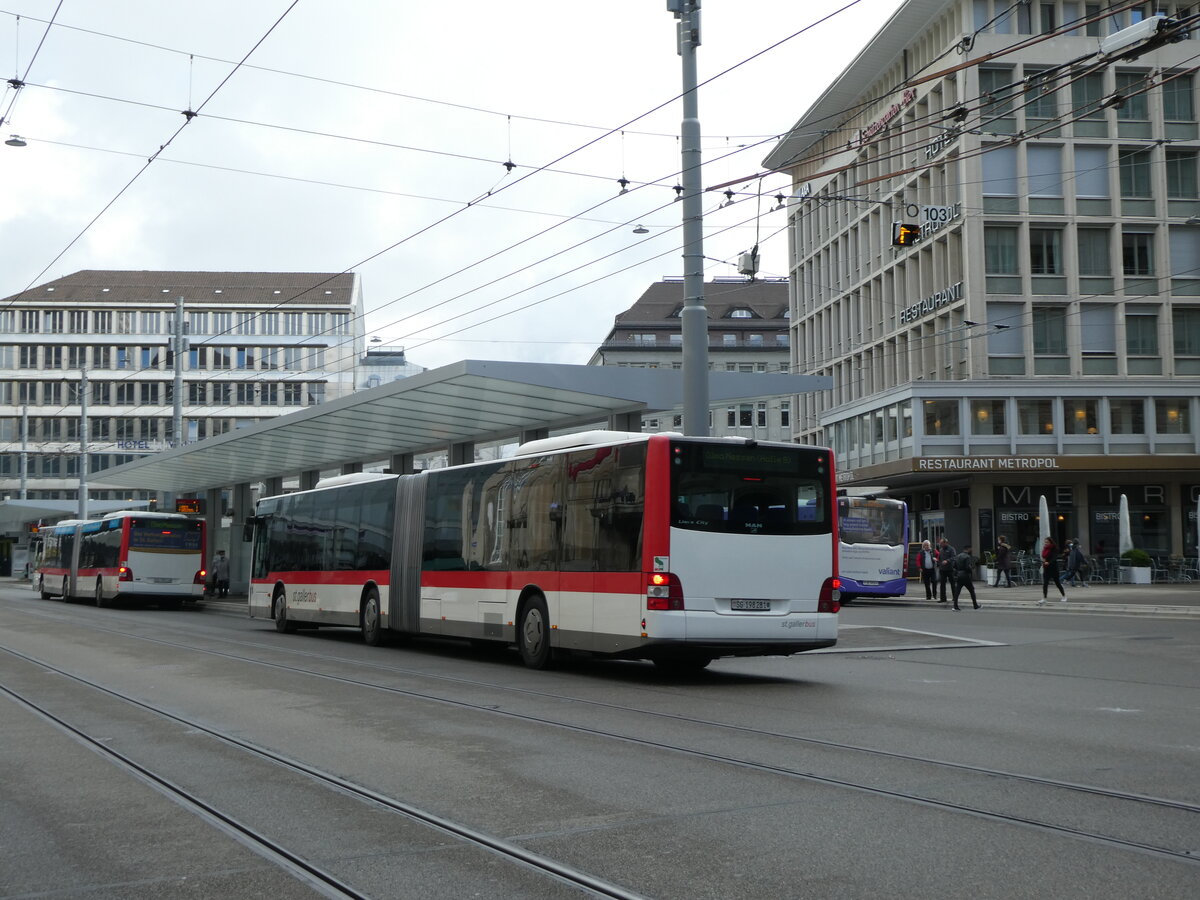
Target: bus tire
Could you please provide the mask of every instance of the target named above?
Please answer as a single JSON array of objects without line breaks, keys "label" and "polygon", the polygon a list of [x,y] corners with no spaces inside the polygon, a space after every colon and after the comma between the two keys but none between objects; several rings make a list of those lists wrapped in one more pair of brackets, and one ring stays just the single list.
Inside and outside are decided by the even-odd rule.
[{"label": "bus tire", "polygon": [[287,612],[286,598],[284,590],[280,590],[275,594],[272,603],[273,615],[275,622],[276,630],[281,633],[294,633],[297,629],[297,624],[287,618]]},{"label": "bus tire", "polygon": [[534,669],[545,669],[550,667],[552,660],[552,653],[548,612],[545,599],[540,595],[533,595],[528,599],[523,608],[517,631],[517,641],[522,660],[527,667]]},{"label": "bus tire", "polygon": [[361,627],[364,641],[368,646],[381,646],[385,640],[381,620],[380,597],[377,589],[371,586],[368,590],[362,605],[360,616]]},{"label": "bus tire", "polygon": [[112,604],[112,600],[104,597],[103,584],[102,580],[97,578],[94,594],[95,604],[98,608],[103,608],[108,607]]},{"label": "bus tire", "polygon": [[52,598],[52,594],[44,589],[44,578],[39,576],[39,582],[38,580],[40,597],[43,600],[48,600]]}]

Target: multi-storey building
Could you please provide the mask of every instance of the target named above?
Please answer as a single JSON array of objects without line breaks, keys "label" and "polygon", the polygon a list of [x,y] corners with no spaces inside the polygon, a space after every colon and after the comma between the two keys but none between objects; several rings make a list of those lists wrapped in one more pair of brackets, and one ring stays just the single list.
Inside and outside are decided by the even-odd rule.
[{"label": "multi-storey building", "polygon": [[[23,487],[29,500],[70,500],[78,497],[82,427],[86,420],[89,482],[102,482],[104,469],[181,443],[188,443],[344,395],[354,390],[354,372],[363,348],[361,287],[354,273],[275,273],[88,270],[42,284],[0,301],[0,495],[16,499]],[[188,347],[181,359],[182,431],[175,434],[175,321],[181,297]],[[90,490],[91,499],[160,499],[151,492]]]},{"label": "multi-storey building", "polygon": [[[1037,543],[1040,497],[1047,497],[1053,538],[1080,538],[1095,556],[1116,555],[1121,494],[1128,498],[1134,545],[1156,556],[1196,555],[1196,513],[1200,476],[1200,129],[1195,57],[1199,44],[1165,22],[1116,49],[1122,31],[1159,12],[1177,18],[1197,12],[1197,4],[994,0],[907,0],[774,149],[765,165],[793,176],[790,228],[792,346],[797,373],[833,375],[834,390],[798,398],[797,439],[832,444],[845,482],[882,484],[910,502],[918,535],[968,541],[986,550],[1002,533],[1028,551]],[[894,222],[919,226],[918,242],[893,246]]]},{"label": "multi-storey building", "polygon": [[[747,280],[742,278],[719,278],[705,284],[705,304],[707,309],[709,366],[711,371],[751,373],[788,373],[790,364],[788,317],[788,289],[786,279]],[[681,369],[683,353],[681,312],[684,302],[683,278],[668,278],[649,287],[633,306],[616,316],[614,326],[589,361],[589,365]],[[710,409],[710,434],[752,436],[766,440],[791,440],[793,397],[770,397]],[[643,431],[682,431],[682,412],[644,416]]]}]

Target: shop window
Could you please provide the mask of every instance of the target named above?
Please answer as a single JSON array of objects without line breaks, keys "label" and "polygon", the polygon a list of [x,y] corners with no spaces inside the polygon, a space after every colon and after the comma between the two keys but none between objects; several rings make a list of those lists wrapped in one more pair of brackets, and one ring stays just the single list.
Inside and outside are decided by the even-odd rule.
[{"label": "shop window", "polygon": [[929,436],[957,436],[961,434],[959,419],[959,401],[955,399],[930,399],[923,402],[925,433]]}]

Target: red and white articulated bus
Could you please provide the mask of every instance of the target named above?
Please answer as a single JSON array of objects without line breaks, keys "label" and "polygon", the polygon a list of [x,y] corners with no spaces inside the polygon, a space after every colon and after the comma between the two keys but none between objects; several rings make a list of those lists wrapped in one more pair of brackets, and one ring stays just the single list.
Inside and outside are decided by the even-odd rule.
[{"label": "red and white articulated bus", "polygon": [[322,481],[312,490],[261,499],[256,508],[249,615],[273,619],[278,630],[333,625],[360,627],[368,644],[379,644],[386,635],[455,637],[479,643],[515,644],[528,667],[543,668],[556,656],[573,652],[611,658],[646,659],[671,668],[701,668],[717,657],[791,654],[836,644],[839,606],[835,483],[829,449],[731,438],[691,438],[673,434],[589,432],[522,444],[512,458],[430,470],[412,475],[346,475]]},{"label": "red and white articulated bus", "polygon": [[91,599],[101,608],[117,600],[130,600],[177,608],[186,600],[199,600],[204,593],[206,543],[204,522],[179,514],[121,510],[93,520],[71,520],[38,529],[44,546],[33,585],[44,600],[56,595],[66,599]]}]

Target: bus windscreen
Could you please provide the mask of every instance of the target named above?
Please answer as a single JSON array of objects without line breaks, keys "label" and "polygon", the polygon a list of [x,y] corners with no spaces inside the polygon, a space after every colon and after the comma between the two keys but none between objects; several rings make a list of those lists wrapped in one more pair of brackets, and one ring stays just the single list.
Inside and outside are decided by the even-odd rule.
[{"label": "bus windscreen", "polygon": [[132,519],[129,528],[129,546],[131,550],[170,552],[201,552],[202,523],[198,521],[176,522],[166,520],[144,519]]},{"label": "bus windscreen", "polygon": [[762,446],[734,446],[686,443],[672,445],[672,525],[684,529],[741,534],[817,534],[829,532],[828,455],[820,451]]}]

